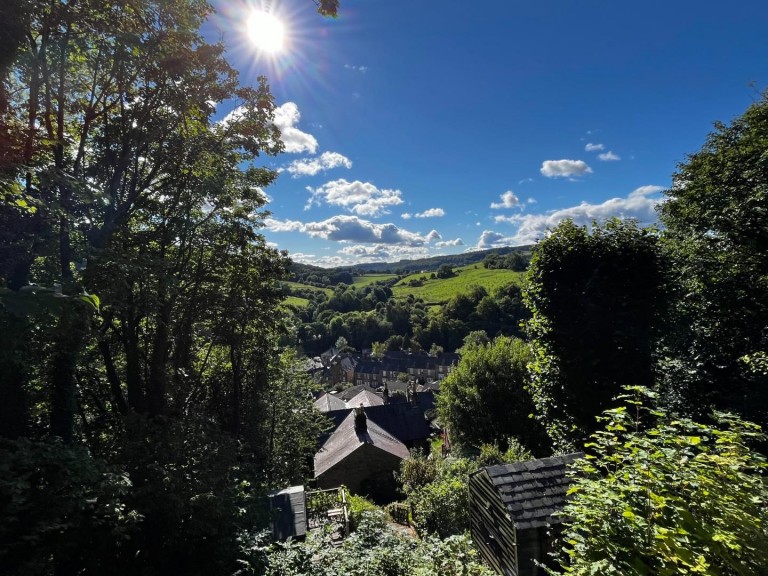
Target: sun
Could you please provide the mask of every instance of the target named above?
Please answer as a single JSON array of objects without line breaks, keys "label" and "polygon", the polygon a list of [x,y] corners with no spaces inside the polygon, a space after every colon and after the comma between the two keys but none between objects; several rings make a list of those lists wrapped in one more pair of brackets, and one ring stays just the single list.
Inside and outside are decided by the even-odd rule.
[{"label": "sun", "polygon": [[249,36],[256,47],[264,52],[275,53],[279,51],[283,48],[284,29],[283,23],[273,15],[267,12],[260,10],[254,10],[248,20],[247,27]]}]

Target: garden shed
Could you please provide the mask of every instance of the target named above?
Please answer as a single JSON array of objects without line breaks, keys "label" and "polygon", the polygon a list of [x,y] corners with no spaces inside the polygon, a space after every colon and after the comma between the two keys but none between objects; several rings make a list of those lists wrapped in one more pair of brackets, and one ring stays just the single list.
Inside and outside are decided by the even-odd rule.
[{"label": "garden shed", "polygon": [[269,495],[269,504],[271,519],[272,536],[274,541],[282,541],[291,537],[295,538],[305,536],[307,529],[306,500],[304,485],[298,485],[284,489]]},{"label": "garden shed", "polygon": [[584,455],[580,453],[482,468],[469,478],[470,503],[470,522],[472,538],[484,558],[496,571],[505,576],[542,576],[546,573],[536,565],[536,561],[546,563],[561,521],[557,513],[564,507],[569,481],[566,471],[569,464]]}]

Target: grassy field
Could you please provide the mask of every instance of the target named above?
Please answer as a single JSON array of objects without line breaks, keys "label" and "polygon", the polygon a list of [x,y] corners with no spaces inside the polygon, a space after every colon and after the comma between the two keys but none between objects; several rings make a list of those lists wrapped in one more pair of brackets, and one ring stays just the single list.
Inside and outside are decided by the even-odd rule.
[{"label": "grassy field", "polygon": [[[405,277],[392,288],[395,298],[405,298],[412,293],[415,297],[422,298],[428,305],[435,305],[444,303],[457,294],[467,292],[474,285],[483,286],[489,293],[493,293],[496,289],[512,282],[520,284],[525,273],[502,269],[486,269],[479,265],[471,265],[454,269],[456,276],[446,279],[430,279],[431,273],[418,273]],[[409,281],[423,279],[423,286],[409,286]]]},{"label": "grassy field", "polygon": [[333,290],[329,288],[325,288],[313,286],[307,284],[303,284],[294,282],[282,282],[291,290],[295,289],[300,290],[308,290],[324,292],[329,298],[333,294]]},{"label": "grassy field", "polygon": [[283,305],[290,306],[298,308],[303,308],[309,305],[309,300],[300,297],[288,296],[283,301]]},{"label": "grassy field", "polygon": [[398,277],[394,274],[368,274],[370,275],[355,276],[353,285],[358,288],[367,286],[376,282],[384,280],[388,280]]}]

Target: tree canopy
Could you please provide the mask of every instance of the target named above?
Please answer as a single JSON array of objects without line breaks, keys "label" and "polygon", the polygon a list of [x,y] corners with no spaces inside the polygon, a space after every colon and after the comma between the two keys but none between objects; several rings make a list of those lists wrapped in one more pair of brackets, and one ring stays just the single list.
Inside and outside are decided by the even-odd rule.
[{"label": "tree canopy", "polygon": [[562,222],[535,248],[525,293],[525,300],[533,315],[527,327],[534,351],[531,391],[539,413],[557,447],[582,442],[595,427],[595,419],[625,384],[653,386],[655,378],[653,356],[665,309],[665,279],[663,261],[656,231],[640,228],[635,222],[613,219],[603,224],[595,223],[590,227],[578,226],[571,221]]},{"label": "tree canopy", "polygon": [[529,382],[527,364],[533,359],[529,347],[523,340],[501,336],[490,342],[480,340],[468,342],[462,350],[462,357],[456,368],[443,380],[438,398],[438,412],[441,420],[456,440],[475,446],[483,444],[498,444],[505,451],[512,437],[534,453],[541,453],[544,430],[532,417],[534,406],[527,388]]},{"label": "tree canopy", "polygon": [[768,97],[768,93],[729,125],[717,123],[700,151],[692,154],[679,166],[660,209],[660,218],[666,228],[664,236],[665,249],[674,263],[675,280],[678,290],[675,310],[677,331],[668,339],[668,361],[664,371],[669,375],[668,388],[677,388],[688,409],[705,411],[709,405],[738,411],[756,422],[768,425],[768,375],[762,366],[768,349],[768,229],[766,223],[768,200]]}]

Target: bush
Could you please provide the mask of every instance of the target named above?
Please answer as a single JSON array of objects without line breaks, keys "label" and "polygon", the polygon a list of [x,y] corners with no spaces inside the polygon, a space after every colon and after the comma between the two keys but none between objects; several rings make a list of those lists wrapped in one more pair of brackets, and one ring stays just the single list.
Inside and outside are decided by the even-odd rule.
[{"label": "bush", "polygon": [[0,440],[0,569],[0,573],[9,576],[47,574],[73,567],[91,573],[109,572],[111,567],[109,558],[121,544],[126,541],[140,516],[126,507],[124,497],[131,485],[126,474],[92,457],[85,448],[65,445],[59,441],[35,442],[21,439],[17,441]]},{"label": "bush", "polygon": [[436,459],[438,466],[438,475],[433,481],[414,488],[408,496],[407,501],[411,508],[414,527],[422,534],[435,534],[442,538],[461,533],[469,529],[469,507],[468,474],[477,467],[473,461],[466,459]]},{"label": "bush", "polygon": [[564,571],[572,575],[613,574],[627,576],[654,574],[705,574],[713,576],[765,574],[768,563],[768,528],[765,511],[768,506],[768,489],[764,477],[768,463],[764,457],[748,448],[750,443],[765,441],[759,427],[729,415],[716,415],[717,426],[707,425],[672,417],[663,411],[647,407],[644,401],[653,396],[642,388],[631,388],[632,396],[624,396],[625,406],[604,412],[605,429],[593,435],[587,447],[593,453],[576,463],[572,497],[562,513],[568,519],[564,539],[566,544],[560,558]]},{"label": "bush", "polygon": [[429,537],[422,541],[399,535],[373,517],[365,514],[357,531],[344,541],[340,547],[331,546],[327,536],[318,532],[309,535],[305,543],[292,541],[276,545],[265,551],[265,576],[453,576],[492,576],[493,572],[482,564],[468,536],[453,536],[445,540]]},{"label": "bush", "polygon": [[347,499],[349,515],[350,529],[352,532],[358,528],[365,517],[372,517],[378,514],[383,514],[380,508],[370,501],[361,496],[350,494],[347,491]]}]

